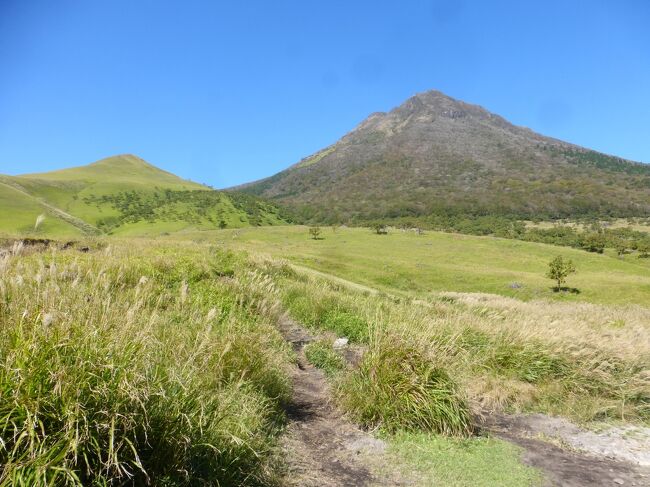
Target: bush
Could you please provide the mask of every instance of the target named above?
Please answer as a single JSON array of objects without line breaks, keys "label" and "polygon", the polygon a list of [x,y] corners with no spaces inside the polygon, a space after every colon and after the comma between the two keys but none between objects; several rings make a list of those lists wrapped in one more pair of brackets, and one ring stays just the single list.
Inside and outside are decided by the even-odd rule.
[{"label": "bush", "polygon": [[495,340],[491,348],[487,350],[488,356],[486,366],[502,375],[510,374],[519,379],[531,383],[539,383],[546,380],[563,378],[570,375],[570,366],[564,358],[549,353],[540,344],[530,343],[525,345],[516,343],[503,337]]},{"label": "bush", "polygon": [[470,408],[455,383],[443,368],[429,360],[423,352],[398,337],[387,337],[366,353],[357,371],[353,372],[342,381],[337,390],[338,397],[345,410],[360,424],[368,428],[380,427],[387,432],[406,431],[429,431],[458,436],[468,435],[472,430]]}]

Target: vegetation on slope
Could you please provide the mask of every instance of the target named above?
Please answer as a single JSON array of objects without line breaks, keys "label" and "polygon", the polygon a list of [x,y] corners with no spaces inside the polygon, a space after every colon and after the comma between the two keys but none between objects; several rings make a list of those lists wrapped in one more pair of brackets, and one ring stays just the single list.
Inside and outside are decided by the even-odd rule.
[{"label": "vegetation on slope", "polygon": [[84,197],[83,202],[90,206],[95,206],[99,211],[106,206],[118,211],[118,214],[97,220],[98,228],[110,233],[127,224],[146,222],[152,224],[167,222],[179,222],[199,228],[225,228],[249,225],[256,226],[284,223],[279,210],[274,206],[247,195],[229,194],[213,191],[195,191],[188,190],[178,191],[156,188],[155,192],[139,193],[134,191],[113,193],[109,195]]},{"label": "vegetation on slope", "polygon": [[375,219],[420,218],[435,216],[471,217],[497,215],[518,219],[554,219],[585,216],[605,217],[650,216],[650,165],[636,163],[582,148],[517,127],[477,106],[467,104],[433,91],[416,95],[388,113],[373,114],[332,146],[269,178],[243,186],[244,191],[269,198],[292,208],[297,219],[305,223],[334,223],[361,224]]},{"label": "vegetation on slope", "polygon": [[277,317],[269,282],[254,273],[234,255],[204,248],[177,246],[154,247],[145,242],[105,245],[91,244],[92,251],[84,254],[71,250],[53,250],[40,254],[17,245],[0,262],[0,485],[111,485],[128,483],[160,485],[198,484],[241,485],[268,485],[272,480],[268,464],[281,415],[279,404],[290,392],[283,366],[290,360],[290,352],[273,325]]},{"label": "vegetation on slope", "polygon": [[366,346],[367,350],[359,370],[342,369],[338,395],[340,404],[364,425],[381,427],[388,431],[437,431],[460,433],[471,427],[463,405],[466,397],[476,413],[487,411],[516,411],[539,412],[564,416],[580,421],[622,420],[650,424],[650,388],[646,376],[650,361],[650,316],[647,308],[620,309],[591,305],[528,303],[498,297],[448,294],[424,300],[401,299],[381,294],[371,295],[316,276],[288,272],[282,264],[268,263],[267,271],[279,284],[285,306],[297,320],[304,319],[307,309],[311,314],[309,324],[316,329],[341,333],[340,323],[328,310],[344,311],[353,332],[345,336]]},{"label": "vegetation on slope", "polygon": [[[45,235],[55,236],[78,235],[82,233],[78,228],[52,213],[36,199],[3,182],[4,178],[0,178],[0,231],[7,234],[32,236]],[[36,227],[36,222],[40,215],[44,215],[45,219]]]}]

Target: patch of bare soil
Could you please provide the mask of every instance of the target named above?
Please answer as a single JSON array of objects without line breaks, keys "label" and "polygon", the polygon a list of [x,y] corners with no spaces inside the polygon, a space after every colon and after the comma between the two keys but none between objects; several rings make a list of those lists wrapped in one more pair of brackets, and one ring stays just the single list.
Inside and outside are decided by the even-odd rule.
[{"label": "patch of bare soil", "polygon": [[383,441],[360,429],[345,419],[329,400],[330,393],[326,377],[321,371],[308,363],[303,352],[303,346],[314,340],[307,332],[286,316],[279,325],[284,338],[293,345],[298,357],[298,363],[292,371],[293,397],[286,410],[289,422],[282,446],[288,470],[285,481],[287,486],[313,487],[330,486],[396,486],[419,485],[415,480],[405,478],[402,472],[390,471],[385,451],[387,446]]},{"label": "patch of bare soil", "polygon": [[518,445],[524,449],[523,462],[539,469],[544,473],[547,486],[573,487],[596,486],[650,486],[650,468],[638,462],[648,452],[634,450],[638,440],[627,443],[622,435],[616,434],[616,438],[610,436],[609,447],[605,448],[607,441],[607,435],[584,431],[567,421],[559,418],[553,418],[543,415],[495,415],[486,420],[486,429],[496,436]]}]

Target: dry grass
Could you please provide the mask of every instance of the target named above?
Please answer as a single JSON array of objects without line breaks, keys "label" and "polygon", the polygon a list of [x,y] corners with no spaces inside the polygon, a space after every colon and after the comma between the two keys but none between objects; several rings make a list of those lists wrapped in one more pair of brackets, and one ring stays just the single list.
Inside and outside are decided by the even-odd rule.
[{"label": "dry grass", "polygon": [[[502,329],[520,333],[527,337],[550,342],[572,342],[575,346],[596,347],[622,359],[634,359],[640,355],[650,357],[650,308],[634,305],[600,305],[582,302],[566,303],[542,300],[525,302],[515,299],[496,295],[479,293],[448,293],[439,296],[453,299],[456,303],[464,305],[469,313],[470,317],[463,313],[463,319],[469,319],[478,326],[484,326],[493,329],[495,325]],[[472,315],[478,316],[475,320]]]}]

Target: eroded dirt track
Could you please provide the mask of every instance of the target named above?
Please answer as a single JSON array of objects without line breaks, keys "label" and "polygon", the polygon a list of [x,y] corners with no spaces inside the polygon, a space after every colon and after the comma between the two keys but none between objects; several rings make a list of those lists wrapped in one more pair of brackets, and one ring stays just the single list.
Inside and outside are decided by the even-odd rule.
[{"label": "eroded dirt track", "polygon": [[281,333],[293,346],[298,356],[298,365],[292,370],[293,398],[287,409],[289,425],[283,441],[283,448],[289,471],[286,479],[287,485],[305,487],[328,486],[396,486],[419,485],[416,481],[404,478],[402,472],[390,471],[385,460],[385,443],[358,428],[344,418],[330,402],[330,393],[327,381],[323,373],[308,363],[302,350],[304,345],[312,341],[312,337],[303,329],[288,318],[284,318],[280,325]]},{"label": "eroded dirt track", "polygon": [[[520,416],[499,415],[491,417],[486,425],[491,434],[522,447],[524,451],[522,459],[525,463],[541,470],[545,477],[545,486],[571,487],[602,486],[650,486],[650,469],[624,461],[618,461],[614,459],[560,447],[550,442],[555,438],[548,437],[546,430],[538,428],[542,415]],[[541,433],[545,436],[546,440],[538,438]]]}]

